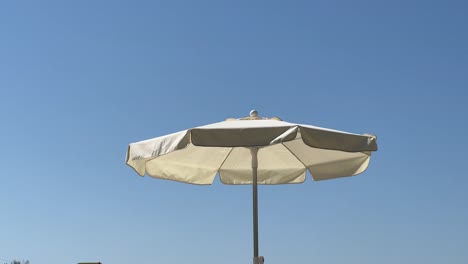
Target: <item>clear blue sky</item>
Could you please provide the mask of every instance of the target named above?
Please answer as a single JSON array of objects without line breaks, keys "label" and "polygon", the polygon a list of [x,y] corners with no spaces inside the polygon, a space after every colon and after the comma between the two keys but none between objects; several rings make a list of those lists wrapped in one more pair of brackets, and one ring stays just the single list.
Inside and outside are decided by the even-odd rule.
[{"label": "clear blue sky", "polygon": [[367,172],[357,177],[318,182],[308,179],[304,185],[262,186],[259,191],[260,251],[268,264],[292,263],[355,264],[425,263],[468,263],[468,177],[466,170],[468,95],[468,5],[466,1],[109,1],[21,1],[7,0],[0,3],[0,132],[0,260],[29,259],[32,264],[58,264],[100,260],[105,264],[143,263],[190,264],[221,263],[252,263],[251,189],[247,186],[226,186],[219,183],[201,187],[137,176],[124,162],[128,143],[226,119],[245,116],[254,108],[263,116],[278,116],[288,121],[311,124],[358,133],[377,134],[380,149],[374,156]]}]

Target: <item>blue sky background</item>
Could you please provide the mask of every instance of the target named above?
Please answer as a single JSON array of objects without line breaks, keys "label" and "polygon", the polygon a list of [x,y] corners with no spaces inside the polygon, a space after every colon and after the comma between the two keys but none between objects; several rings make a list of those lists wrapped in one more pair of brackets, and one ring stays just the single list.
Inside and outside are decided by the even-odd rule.
[{"label": "blue sky background", "polygon": [[305,184],[288,186],[260,186],[259,193],[260,252],[268,264],[291,263],[355,264],[426,263],[468,263],[468,180],[466,169],[468,94],[468,1],[93,1],[6,1],[0,2],[0,139],[0,260],[29,259],[32,264],[54,264],[101,261],[105,264],[143,263],[252,263],[251,189],[247,186],[224,186],[217,180],[214,186],[196,186],[139,177],[124,162],[127,144],[196,126],[247,115],[254,107],[263,116],[278,116],[288,121],[311,124],[358,133],[378,134],[379,151],[375,154],[367,172],[358,177],[316,182],[308,178]]}]

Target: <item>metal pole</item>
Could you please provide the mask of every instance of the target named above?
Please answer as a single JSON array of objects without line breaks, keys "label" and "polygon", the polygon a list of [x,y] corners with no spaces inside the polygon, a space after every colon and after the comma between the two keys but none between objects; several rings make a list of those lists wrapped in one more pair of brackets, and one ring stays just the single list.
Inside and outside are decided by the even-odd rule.
[{"label": "metal pole", "polygon": [[258,159],[257,155],[258,153],[258,149],[257,147],[253,147],[249,150],[251,150],[252,165],[253,183],[252,182],[253,190],[253,228],[254,250],[254,264],[258,264],[259,262],[259,257],[258,234],[258,204],[257,181]]}]

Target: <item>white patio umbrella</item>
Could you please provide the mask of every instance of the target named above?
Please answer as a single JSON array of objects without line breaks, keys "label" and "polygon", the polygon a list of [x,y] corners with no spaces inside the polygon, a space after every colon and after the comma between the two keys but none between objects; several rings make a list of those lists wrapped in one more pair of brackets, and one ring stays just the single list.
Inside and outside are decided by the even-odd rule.
[{"label": "white patio umbrella", "polygon": [[277,118],[259,118],[257,111],[252,110],[249,117],[237,119],[229,119],[225,121],[182,131],[164,136],[130,144],[127,152],[126,163],[130,166],[141,176],[148,175],[152,177],[200,185],[212,184],[217,172],[223,184],[252,184],[253,190],[254,264],[262,263],[264,258],[259,256],[258,243],[258,229],[257,184],[287,184],[304,182],[307,169],[314,180],[323,180],[357,175],[363,172],[368,166],[372,152],[377,150],[376,136],[368,134],[360,135],[308,125],[289,123]]}]

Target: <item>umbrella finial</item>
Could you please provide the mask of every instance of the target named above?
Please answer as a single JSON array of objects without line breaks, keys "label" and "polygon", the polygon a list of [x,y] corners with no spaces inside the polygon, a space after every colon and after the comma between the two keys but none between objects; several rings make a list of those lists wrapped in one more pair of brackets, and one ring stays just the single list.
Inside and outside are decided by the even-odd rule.
[{"label": "umbrella finial", "polygon": [[250,117],[258,117],[258,111],[256,110],[251,110],[250,113]]}]

